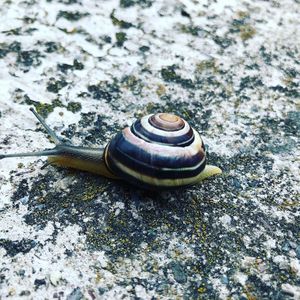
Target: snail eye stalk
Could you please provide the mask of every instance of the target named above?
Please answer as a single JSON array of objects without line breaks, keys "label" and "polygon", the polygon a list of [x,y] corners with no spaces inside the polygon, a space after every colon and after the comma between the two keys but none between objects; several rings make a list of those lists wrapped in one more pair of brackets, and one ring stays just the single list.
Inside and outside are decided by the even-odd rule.
[{"label": "snail eye stalk", "polygon": [[30,108],[31,113],[32,112],[42,125],[55,143],[57,145],[62,143],[61,137],[60,139],[53,130],[47,125],[45,121],[42,117],[42,116],[37,113],[33,108]]}]

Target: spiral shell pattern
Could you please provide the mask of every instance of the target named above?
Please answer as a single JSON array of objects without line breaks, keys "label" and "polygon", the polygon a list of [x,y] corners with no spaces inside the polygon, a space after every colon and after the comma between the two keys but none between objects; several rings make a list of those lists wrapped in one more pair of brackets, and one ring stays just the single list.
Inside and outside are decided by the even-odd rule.
[{"label": "spiral shell pattern", "polygon": [[107,146],[104,153],[104,158],[107,166],[111,171],[115,175],[126,180],[132,184],[144,188],[154,189],[161,188],[168,188],[184,186],[194,183],[194,179],[202,172],[206,164],[206,158],[204,145],[200,136],[186,121],[176,115],[165,113],[159,113],[154,115],[148,115],[137,121],[130,127],[125,128],[113,138]]}]

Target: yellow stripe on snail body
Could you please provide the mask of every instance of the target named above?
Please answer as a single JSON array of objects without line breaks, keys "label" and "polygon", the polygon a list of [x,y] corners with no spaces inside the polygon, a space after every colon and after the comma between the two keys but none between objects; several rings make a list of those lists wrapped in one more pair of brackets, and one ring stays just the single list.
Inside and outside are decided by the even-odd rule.
[{"label": "yellow stripe on snail body", "polygon": [[186,186],[195,184],[211,176],[222,173],[220,168],[206,164],[206,154],[204,145],[199,133],[195,130],[183,119],[175,115],[167,113],[160,113],[146,116],[136,121],[131,127],[127,127],[115,135],[104,148],[91,148],[75,146],[64,143],[45,122],[43,118],[34,110],[30,109],[46,130],[56,144],[53,149],[47,149],[38,152],[7,154],[0,155],[0,158],[34,156],[48,156],[48,163],[90,172],[109,178],[123,180],[138,187],[148,189],[168,189]]}]

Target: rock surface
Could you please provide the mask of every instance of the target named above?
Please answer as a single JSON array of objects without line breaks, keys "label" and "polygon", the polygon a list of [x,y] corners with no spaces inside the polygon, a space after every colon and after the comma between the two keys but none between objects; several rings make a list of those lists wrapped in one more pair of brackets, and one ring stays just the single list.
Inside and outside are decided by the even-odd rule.
[{"label": "rock surface", "polygon": [[108,1],[74,0],[4,1],[0,8],[0,121],[0,153],[32,151],[53,146],[30,112],[28,107],[34,107],[60,135],[78,145],[93,146],[105,144],[114,133],[144,114],[160,111],[174,112],[182,116],[200,131],[208,147],[210,163],[221,167],[224,173],[197,186],[171,192],[151,193],[85,173],[50,167],[42,169],[45,158],[7,159],[0,161],[0,298],[35,299],[139,299],[227,299],[300,299],[300,238],[299,234],[300,156],[299,142],[300,122],[300,2],[296,0],[268,1],[196,1],[112,0]]}]

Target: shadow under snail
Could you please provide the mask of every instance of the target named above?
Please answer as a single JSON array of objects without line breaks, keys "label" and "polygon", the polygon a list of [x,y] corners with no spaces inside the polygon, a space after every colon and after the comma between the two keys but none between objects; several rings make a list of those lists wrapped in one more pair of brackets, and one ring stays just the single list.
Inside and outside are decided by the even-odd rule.
[{"label": "shadow under snail", "polygon": [[134,122],[131,127],[127,127],[115,135],[105,147],[93,148],[76,146],[64,143],[46,123],[38,113],[31,108],[30,109],[46,130],[56,144],[54,148],[36,152],[9,154],[0,155],[0,159],[11,157],[40,156],[48,156],[48,163],[95,173],[108,178],[123,180],[138,187],[152,190],[177,188],[195,184],[211,176],[222,173],[220,168],[206,164],[206,154],[204,144],[198,132],[194,129],[183,119],[175,115],[167,113],[159,113],[145,116]]}]

